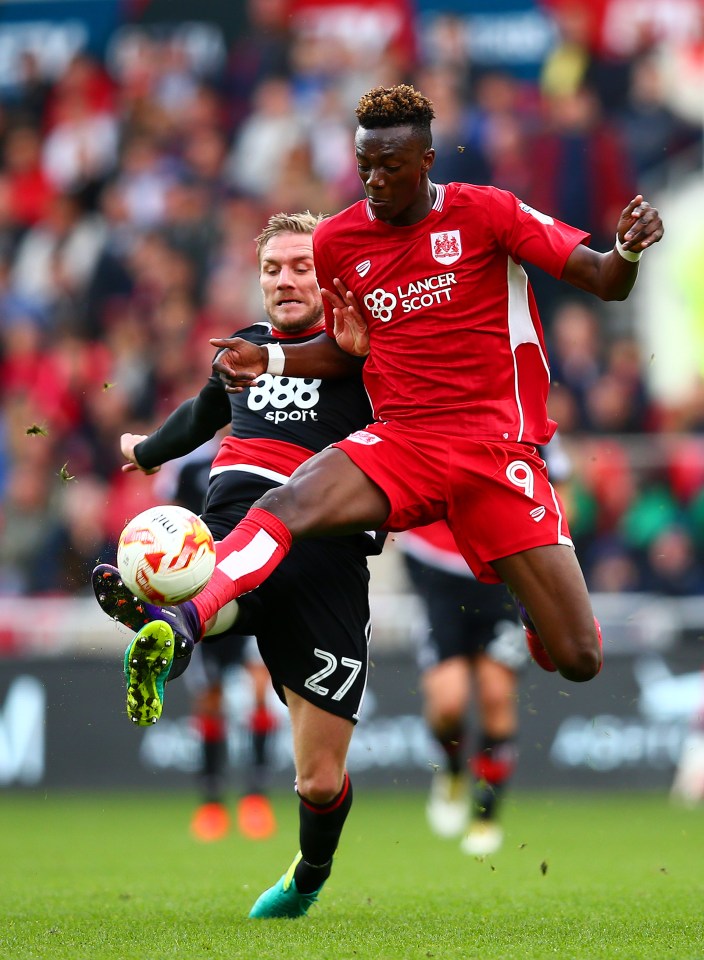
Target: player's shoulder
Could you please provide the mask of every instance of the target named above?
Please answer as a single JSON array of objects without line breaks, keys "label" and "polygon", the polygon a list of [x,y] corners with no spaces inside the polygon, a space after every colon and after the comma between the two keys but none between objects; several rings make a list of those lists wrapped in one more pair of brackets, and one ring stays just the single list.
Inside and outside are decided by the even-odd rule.
[{"label": "player's shoulder", "polygon": [[490,236],[497,236],[512,228],[516,221],[521,218],[525,205],[510,191],[491,185],[479,185],[467,183],[454,183],[446,185],[447,195],[446,209],[451,217],[451,211],[461,211],[462,217],[472,222],[474,235],[478,237],[482,227]]},{"label": "player's shoulder", "polygon": [[463,182],[451,182],[444,186],[446,193],[446,202],[449,207],[457,205],[478,207],[484,209],[489,209],[496,204],[506,206],[515,206],[519,201],[510,191],[491,185],[475,184]]}]

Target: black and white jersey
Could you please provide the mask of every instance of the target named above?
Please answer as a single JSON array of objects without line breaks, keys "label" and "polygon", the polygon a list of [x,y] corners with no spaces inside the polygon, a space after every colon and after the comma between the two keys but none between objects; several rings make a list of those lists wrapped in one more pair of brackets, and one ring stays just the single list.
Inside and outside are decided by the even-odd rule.
[{"label": "black and white jersey", "polygon": [[[372,422],[372,411],[360,376],[343,379],[325,380],[271,375],[265,373],[258,379],[257,384],[238,394],[229,395],[232,412],[231,427],[233,436],[241,440],[272,440],[300,446],[311,452],[319,451]],[[309,342],[319,336],[320,330],[303,337],[287,338],[273,331],[270,323],[260,322],[236,334],[241,338],[259,345]]]},{"label": "black and white jersey", "polygon": [[[265,487],[285,483],[297,467],[327,446],[368,425],[372,420],[371,408],[360,376],[325,380],[263,374],[254,385],[237,394],[228,394],[219,376],[213,374],[197,396],[186,401],[149,437],[135,447],[135,454],[141,467],[150,468],[190,453],[230,423],[230,435],[223,438],[210,470],[210,482],[224,474],[228,476],[229,497],[235,500],[241,487],[242,500],[261,495]],[[261,322],[237,332],[236,336],[259,345],[308,342],[320,335],[320,328],[305,336],[287,337],[274,332],[269,322]],[[380,552],[384,534],[369,534],[367,553]]]}]

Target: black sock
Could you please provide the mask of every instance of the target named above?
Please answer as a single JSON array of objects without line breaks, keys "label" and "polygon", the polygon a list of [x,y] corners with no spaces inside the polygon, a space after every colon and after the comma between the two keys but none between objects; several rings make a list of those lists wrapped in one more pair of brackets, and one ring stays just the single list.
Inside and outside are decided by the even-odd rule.
[{"label": "black sock", "polygon": [[299,836],[302,859],[297,866],[294,875],[297,889],[302,893],[309,893],[317,889],[329,877],[332,867],[332,861],[346,819],[352,804],[353,795],[351,781],[346,772],[343,785],[337,796],[326,805],[314,804],[299,794]]},{"label": "black sock", "polygon": [[434,736],[442,749],[446,759],[446,768],[447,772],[453,775],[459,774],[463,768],[465,736],[466,734],[463,724],[460,723],[454,728],[441,734],[434,732]]},{"label": "black sock", "polygon": [[332,867],[332,860],[321,866],[313,866],[303,859],[298,863],[294,875],[297,891],[302,894],[309,894],[318,889],[330,875]]}]

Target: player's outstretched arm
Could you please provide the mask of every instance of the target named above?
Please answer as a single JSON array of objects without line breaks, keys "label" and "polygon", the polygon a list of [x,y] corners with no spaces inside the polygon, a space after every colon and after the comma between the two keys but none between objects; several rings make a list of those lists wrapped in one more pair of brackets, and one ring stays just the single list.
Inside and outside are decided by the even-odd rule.
[{"label": "player's outstretched arm", "polygon": [[213,370],[220,375],[228,392],[236,393],[253,384],[265,372],[286,376],[328,379],[342,378],[358,374],[361,366],[359,358],[352,356],[340,348],[332,338],[325,333],[304,344],[276,345],[276,351],[270,352],[266,346],[260,346],[238,338],[221,339],[217,338],[211,339],[211,344],[222,351],[213,363]]},{"label": "player's outstretched arm", "polygon": [[344,351],[354,356],[366,357],[370,348],[367,324],[362,317],[359,305],[353,292],[346,289],[340,278],[336,278],[332,281],[336,289],[333,291],[321,288],[322,295],[331,305],[333,313],[333,330],[336,343]]},{"label": "player's outstretched arm", "polygon": [[599,253],[590,249],[583,244],[578,245],[567,260],[562,278],[573,285],[594,294],[603,300],[625,300],[636,282],[640,256],[646,249],[659,241],[665,232],[658,210],[645,201],[642,195],[638,195],[624,208],[618,221],[614,248],[609,253]]},{"label": "player's outstretched arm", "polygon": [[128,463],[123,466],[124,473],[139,470],[147,474],[155,473],[162,464],[190,453],[215,436],[218,430],[230,423],[232,414],[230,401],[218,378],[211,377],[198,394],[184,401],[148,437],[124,433],[121,439],[121,450]]}]

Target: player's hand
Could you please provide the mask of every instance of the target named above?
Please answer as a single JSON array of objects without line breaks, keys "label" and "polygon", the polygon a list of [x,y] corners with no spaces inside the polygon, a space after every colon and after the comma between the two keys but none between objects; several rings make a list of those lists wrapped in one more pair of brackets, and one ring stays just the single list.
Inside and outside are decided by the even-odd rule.
[{"label": "player's hand", "polygon": [[339,347],[346,352],[356,356],[364,357],[368,355],[370,347],[368,331],[366,323],[362,317],[359,305],[352,291],[347,290],[339,277],[333,280],[336,291],[321,289],[321,293],[333,308],[333,330],[335,339]]},{"label": "player's hand", "polygon": [[134,451],[135,446],[147,438],[147,435],[135,435],[130,433],[126,433],[121,436],[120,445],[122,454],[128,462],[122,465],[122,472],[134,472],[139,471],[147,475],[151,475],[157,473],[160,469],[160,465],[149,469],[141,467],[137,461]]},{"label": "player's hand", "polygon": [[210,343],[220,351],[212,365],[213,372],[219,375],[228,393],[240,393],[247,387],[253,385],[266,370],[269,358],[266,349],[241,338],[211,338]]},{"label": "player's hand", "polygon": [[641,195],[637,195],[627,206],[622,213],[617,226],[617,232],[624,249],[636,253],[640,252],[660,240],[665,232],[658,210],[650,205]]}]

